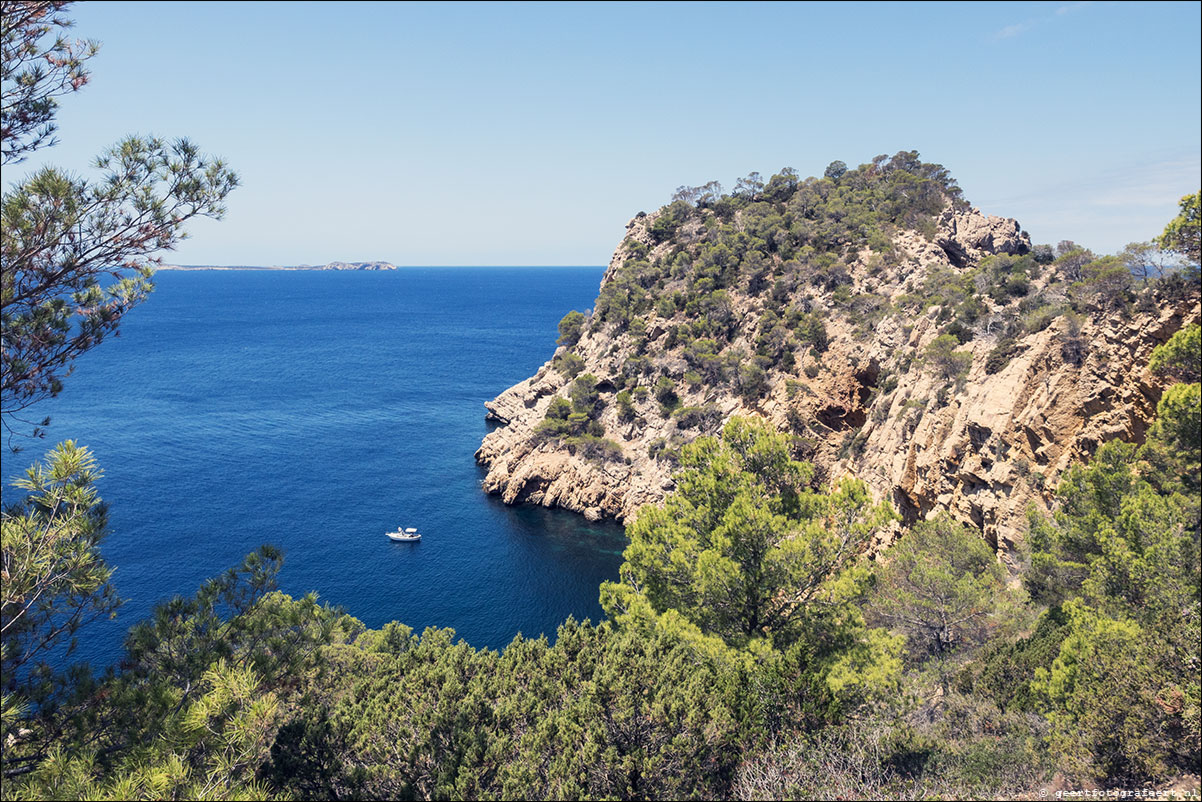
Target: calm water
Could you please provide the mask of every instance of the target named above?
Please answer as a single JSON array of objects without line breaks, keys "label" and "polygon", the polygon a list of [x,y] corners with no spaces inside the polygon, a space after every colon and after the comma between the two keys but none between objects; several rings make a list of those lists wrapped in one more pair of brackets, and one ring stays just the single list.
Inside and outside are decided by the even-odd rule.
[{"label": "calm water", "polygon": [[[3,460],[6,481],[57,440],[71,438],[93,449],[104,472],[99,493],[110,505],[110,535],[102,547],[125,603],[115,624],[95,624],[81,641],[77,656],[103,666],[119,656],[122,633],[157,602],[194,589],[264,542],[285,549],[281,589],[296,596],[312,590],[374,628],[395,619],[416,628],[446,625],[477,647],[501,648],[517,634],[550,634],[568,615],[599,621],[598,584],[616,577],[624,541],[620,527],[591,524],[573,513],[506,506],[482,492],[473,454],[487,430],[482,403],[535,371],[553,353],[557,322],[567,310],[592,306],[602,268],[411,268],[389,273],[256,272],[162,272],[152,298],[128,316],[121,335],[84,356],[59,397],[37,411],[54,417],[47,439]],[[383,534],[399,525],[420,527],[421,543],[390,543]]]}]

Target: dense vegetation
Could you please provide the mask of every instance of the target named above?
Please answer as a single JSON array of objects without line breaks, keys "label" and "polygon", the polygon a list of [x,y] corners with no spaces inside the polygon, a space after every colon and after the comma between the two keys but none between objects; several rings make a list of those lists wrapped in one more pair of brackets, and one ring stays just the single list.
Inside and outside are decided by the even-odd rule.
[{"label": "dense vegetation", "polygon": [[[876,561],[865,548],[894,518],[854,480],[824,492],[810,490],[810,467],[790,458],[788,438],[751,419],[732,419],[719,438],[700,438],[683,450],[677,490],[662,507],[646,507],[632,523],[620,581],[602,586],[608,623],[565,622],[554,641],[517,639],[501,653],[474,649],[444,629],[415,634],[397,622],[375,632],[310,597],[296,601],[273,589],[281,557],[268,546],[188,599],[175,599],[130,631],[123,664],[98,679],[80,667],[59,673],[36,659],[56,620],[73,609],[105,609],[112,589],[92,546],[103,524],[87,451],[64,445],[23,482],[31,501],[3,518],[6,568],[16,542],[34,542],[33,532],[57,532],[76,547],[67,557],[76,581],[44,584],[48,614],[5,636],[4,793],[7,798],[324,796],[340,798],[525,797],[909,796],[916,793],[993,795],[1036,790],[1057,768],[1078,779],[1123,784],[1169,778],[1199,761],[1199,439],[1198,328],[1194,325],[1156,351],[1155,368],[1183,379],[1163,395],[1156,425],[1143,447],[1113,442],[1062,479],[1055,517],[1032,516],[1029,567],[1016,588],[975,531],[943,517],[918,525]],[[22,575],[38,578],[38,560],[31,555]]]}]

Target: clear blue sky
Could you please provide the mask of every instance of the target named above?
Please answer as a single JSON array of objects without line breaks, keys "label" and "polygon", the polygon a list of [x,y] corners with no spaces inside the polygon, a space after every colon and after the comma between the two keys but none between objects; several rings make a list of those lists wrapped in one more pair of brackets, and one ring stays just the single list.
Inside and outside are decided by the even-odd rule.
[{"label": "clear blue sky", "polygon": [[[787,165],[811,176],[837,158],[853,165],[907,148],[948,167],[972,203],[988,213],[1016,217],[1038,243],[1070,238],[1104,253],[1156,235],[1176,213],[1178,199],[1202,185],[1200,3],[489,4],[89,2],[71,7],[75,35],[102,42],[89,86],[61,103],[59,146],[35,155],[23,168],[49,161],[87,176],[89,159],[129,132],[186,137],[227,160],[243,179],[222,222],[201,221],[168,261],[195,264],[288,264],[383,258],[401,264],[604,264],[634,213],[662,206],[677,185],[719,180],[728,188],[752,170],[768,175]],[[24,171],[9,169],[6,186]]]}]

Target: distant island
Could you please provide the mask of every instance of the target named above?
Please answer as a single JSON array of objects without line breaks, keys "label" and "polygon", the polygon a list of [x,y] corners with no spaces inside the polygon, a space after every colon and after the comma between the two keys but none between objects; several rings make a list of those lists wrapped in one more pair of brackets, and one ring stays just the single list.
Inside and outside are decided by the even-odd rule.
[{"label": "distant island", "polygon": [[186,271],[207,270],[295,270],[318,271],[341,270],[370,271],[397,270],[396,265],[386,261],[367,261],[351,262],[335,261],[322,265],[311,265],[305,264],[293,266],[274,265],[270,266],[242,265],[173,265],[165,264],[158,267],[159,270],[182,270]]}]

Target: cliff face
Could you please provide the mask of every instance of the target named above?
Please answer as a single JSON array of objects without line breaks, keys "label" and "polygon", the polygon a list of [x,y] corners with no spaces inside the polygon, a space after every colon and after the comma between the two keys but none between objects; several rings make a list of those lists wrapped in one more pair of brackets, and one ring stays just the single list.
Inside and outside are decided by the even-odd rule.
[{"label": "cliff face", "polygon": [[[671,491],[675,449],[698,436],[715,432],[732,415],[758,415],[795,434],[797,456],[813,461],[820,482],[851,474],[862,479],[911,523],[944,509],[977,526],[1003,552],[1023,536],[1027,505],[1047,507],[1059,473],[1109,439],[1142,440],[1163,385],[1145,369],[1152,349],[1200,316],[1196,285],[1137,286],[1111,263],[1080,251],[1033,259],[1029,239],[1015,220],[989,216],[949,200],[915,230],[884,224],[887,243],[844,242],[835,261],[802,251],[757,252],[753,200],[737,209],[666,209],[633,219],[603,278],[598,305],[575,344],[561,347],[537,373],[485,404],[488,417],[503,424],[485,438],[475,457],[489,469],[482,486],[508,503],[533,503],[622,520]],[[586,377],[598,400],[588,413],[611,444],[599,454],[580,439],[549,433],[544,422],[557,399],[573,398],[574,374]],[[698,267],[734,241],[734,257],[717,275]],[[663,219],[686,217],[665,240]],[[736,242],[749,231],[749,246],[739,255]],[[790,212],[796,197],[774,207]]]}]

